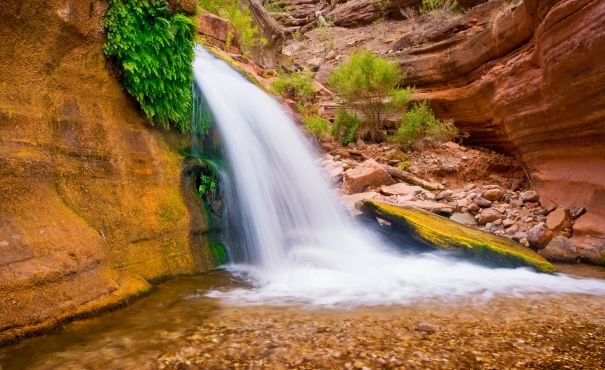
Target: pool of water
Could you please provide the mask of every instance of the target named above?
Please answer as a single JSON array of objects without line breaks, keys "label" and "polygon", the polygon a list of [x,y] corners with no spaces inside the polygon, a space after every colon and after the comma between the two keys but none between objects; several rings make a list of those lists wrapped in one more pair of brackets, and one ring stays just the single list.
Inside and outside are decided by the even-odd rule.
[{"label": "pool of water", "polygon": [[[428,301],[408,306],[325,309],[296,306],[283,307],[227,305],[205,295],[209,290],[242,287],[246,284],[224,272],[217,271],[198,276],[179,278],[159,284],[151,294],[136,301],[129,306],[91,318],[66,324],[54,333],[28,339],[0,349],[0,369],[75,369],[216,368],[250,367],[255,368],[295,367],[344,368],[364,364],[371,368],[404,366],[411,367],[486,367],[490,364],[541,358],[551,365],[605,366],[605,300],[600,296],[561,294],[526,297],[495,297],[488,301],[469,299],[448,303]],[[605,269],[587,266],[561,266],[562,270],[575,275],[605,278]],[[570,354],[562,351],[570,345]],[[571,362],[557,363],[558,359]]]}]

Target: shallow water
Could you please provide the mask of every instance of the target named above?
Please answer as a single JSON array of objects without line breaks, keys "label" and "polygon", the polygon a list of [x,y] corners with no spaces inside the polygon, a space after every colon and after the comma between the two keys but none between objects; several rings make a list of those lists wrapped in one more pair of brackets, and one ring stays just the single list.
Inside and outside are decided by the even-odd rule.
[{"label": "shallow water", "polygon": [[[468,297],[445,303],[432,300],[401,306],[390,306],[325,309],[299,305],[283,306],[232,306],[206,295],[209,290],[245,287],[244,283],[223,272],[212,272],[204,275],[176,279],[162,283],[148,296],[142,298],[127,307],[92,318],[66,324],[62,330],[0,349],[0,365],[2,369],[83,369],[200,368],[274,368],[279,367],[344,368],[358,361],[372,368],[405,366],[410,367],[492,367],[497,364],[539,367],[543,365],[599,368],[605,365],[605,299],[599,296],[554,293],[529,297],[512,297],[496,296],[485,302]],[[562,266],[568,273],[605,279],[605,270],[598,267]]]}]

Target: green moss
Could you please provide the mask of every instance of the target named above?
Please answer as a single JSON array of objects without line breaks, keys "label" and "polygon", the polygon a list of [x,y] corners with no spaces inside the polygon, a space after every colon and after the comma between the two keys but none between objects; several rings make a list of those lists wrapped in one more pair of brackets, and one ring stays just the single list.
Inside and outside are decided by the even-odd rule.
[{"label": "green moss", "polygon": [[193,77],[192,64],[194,57],[193,48],[196,29],[194,20],[182,14],[170,14],[166,0],[109,0],[110,6],[105,19],[107,38],[104,48],[106,55],[114,58],[123,77],[123,84],[127,92],[137,100],[147,117],[165,127],[174,126],[184,132],[191,132],[191,103],[192,99],[191,88]]},{"label": "green moss", "polygon": [[458,252],[467,257],[480,260],[497,266],[514,267],[531,267],[538,271],[550,273],[555,272],[555,267],[535,252],[511,241],[476,229],[470,228],[429,212],[409,207],[402,207],[372,200],[364,200],[361,206],[362,210],[369,212],[412,231],[422,240],[439,249]]},{"label": "green moss", "polygon": [[221,242],[217,241],[211,241],[209,244],[210,254],[213,262],[215,266],[220,266],[225,264],[229,261],[229,257],[227,251],[225,247]]}]

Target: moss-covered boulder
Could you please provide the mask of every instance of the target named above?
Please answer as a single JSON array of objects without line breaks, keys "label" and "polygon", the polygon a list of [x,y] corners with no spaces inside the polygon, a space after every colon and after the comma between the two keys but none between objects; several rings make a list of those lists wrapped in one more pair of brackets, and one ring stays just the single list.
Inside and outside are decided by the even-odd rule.
[{"label": "moss-covered boulder", "polygon": [[399,206],[374,200],[363,200],[356,206],[364,213],[389,221],[393,226],[411,234],[423,244],[437,249],[444,250],[493,266],[504,267],[530,267],[538,271],[550,273],[555,272],[555,267],[535,252],[514,242],[479,230],[462,225],[440,216],[416,208]]}]

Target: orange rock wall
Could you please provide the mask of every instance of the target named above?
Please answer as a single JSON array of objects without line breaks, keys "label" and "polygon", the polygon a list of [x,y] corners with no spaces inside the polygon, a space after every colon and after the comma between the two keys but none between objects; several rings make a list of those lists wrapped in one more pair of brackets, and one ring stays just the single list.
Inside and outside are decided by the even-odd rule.
[{"label": "orange rock wall", "polygon": [[107,6],[106,2],[93,0],[4,1],[0,9],[0,175],[0,341],[35,330],[49,327],[61,320],[116,304],[149,288],[148,281],[171,275],[192,273],[209,268],[204,233],[206,226],[204,217],[194,203],[193,187],[182,170],[184,160],[175,149],[187,146],[187,138],[151,127],[138,111],[135,103],[123,91],[102,51],[104,39],[103,19]]}]

